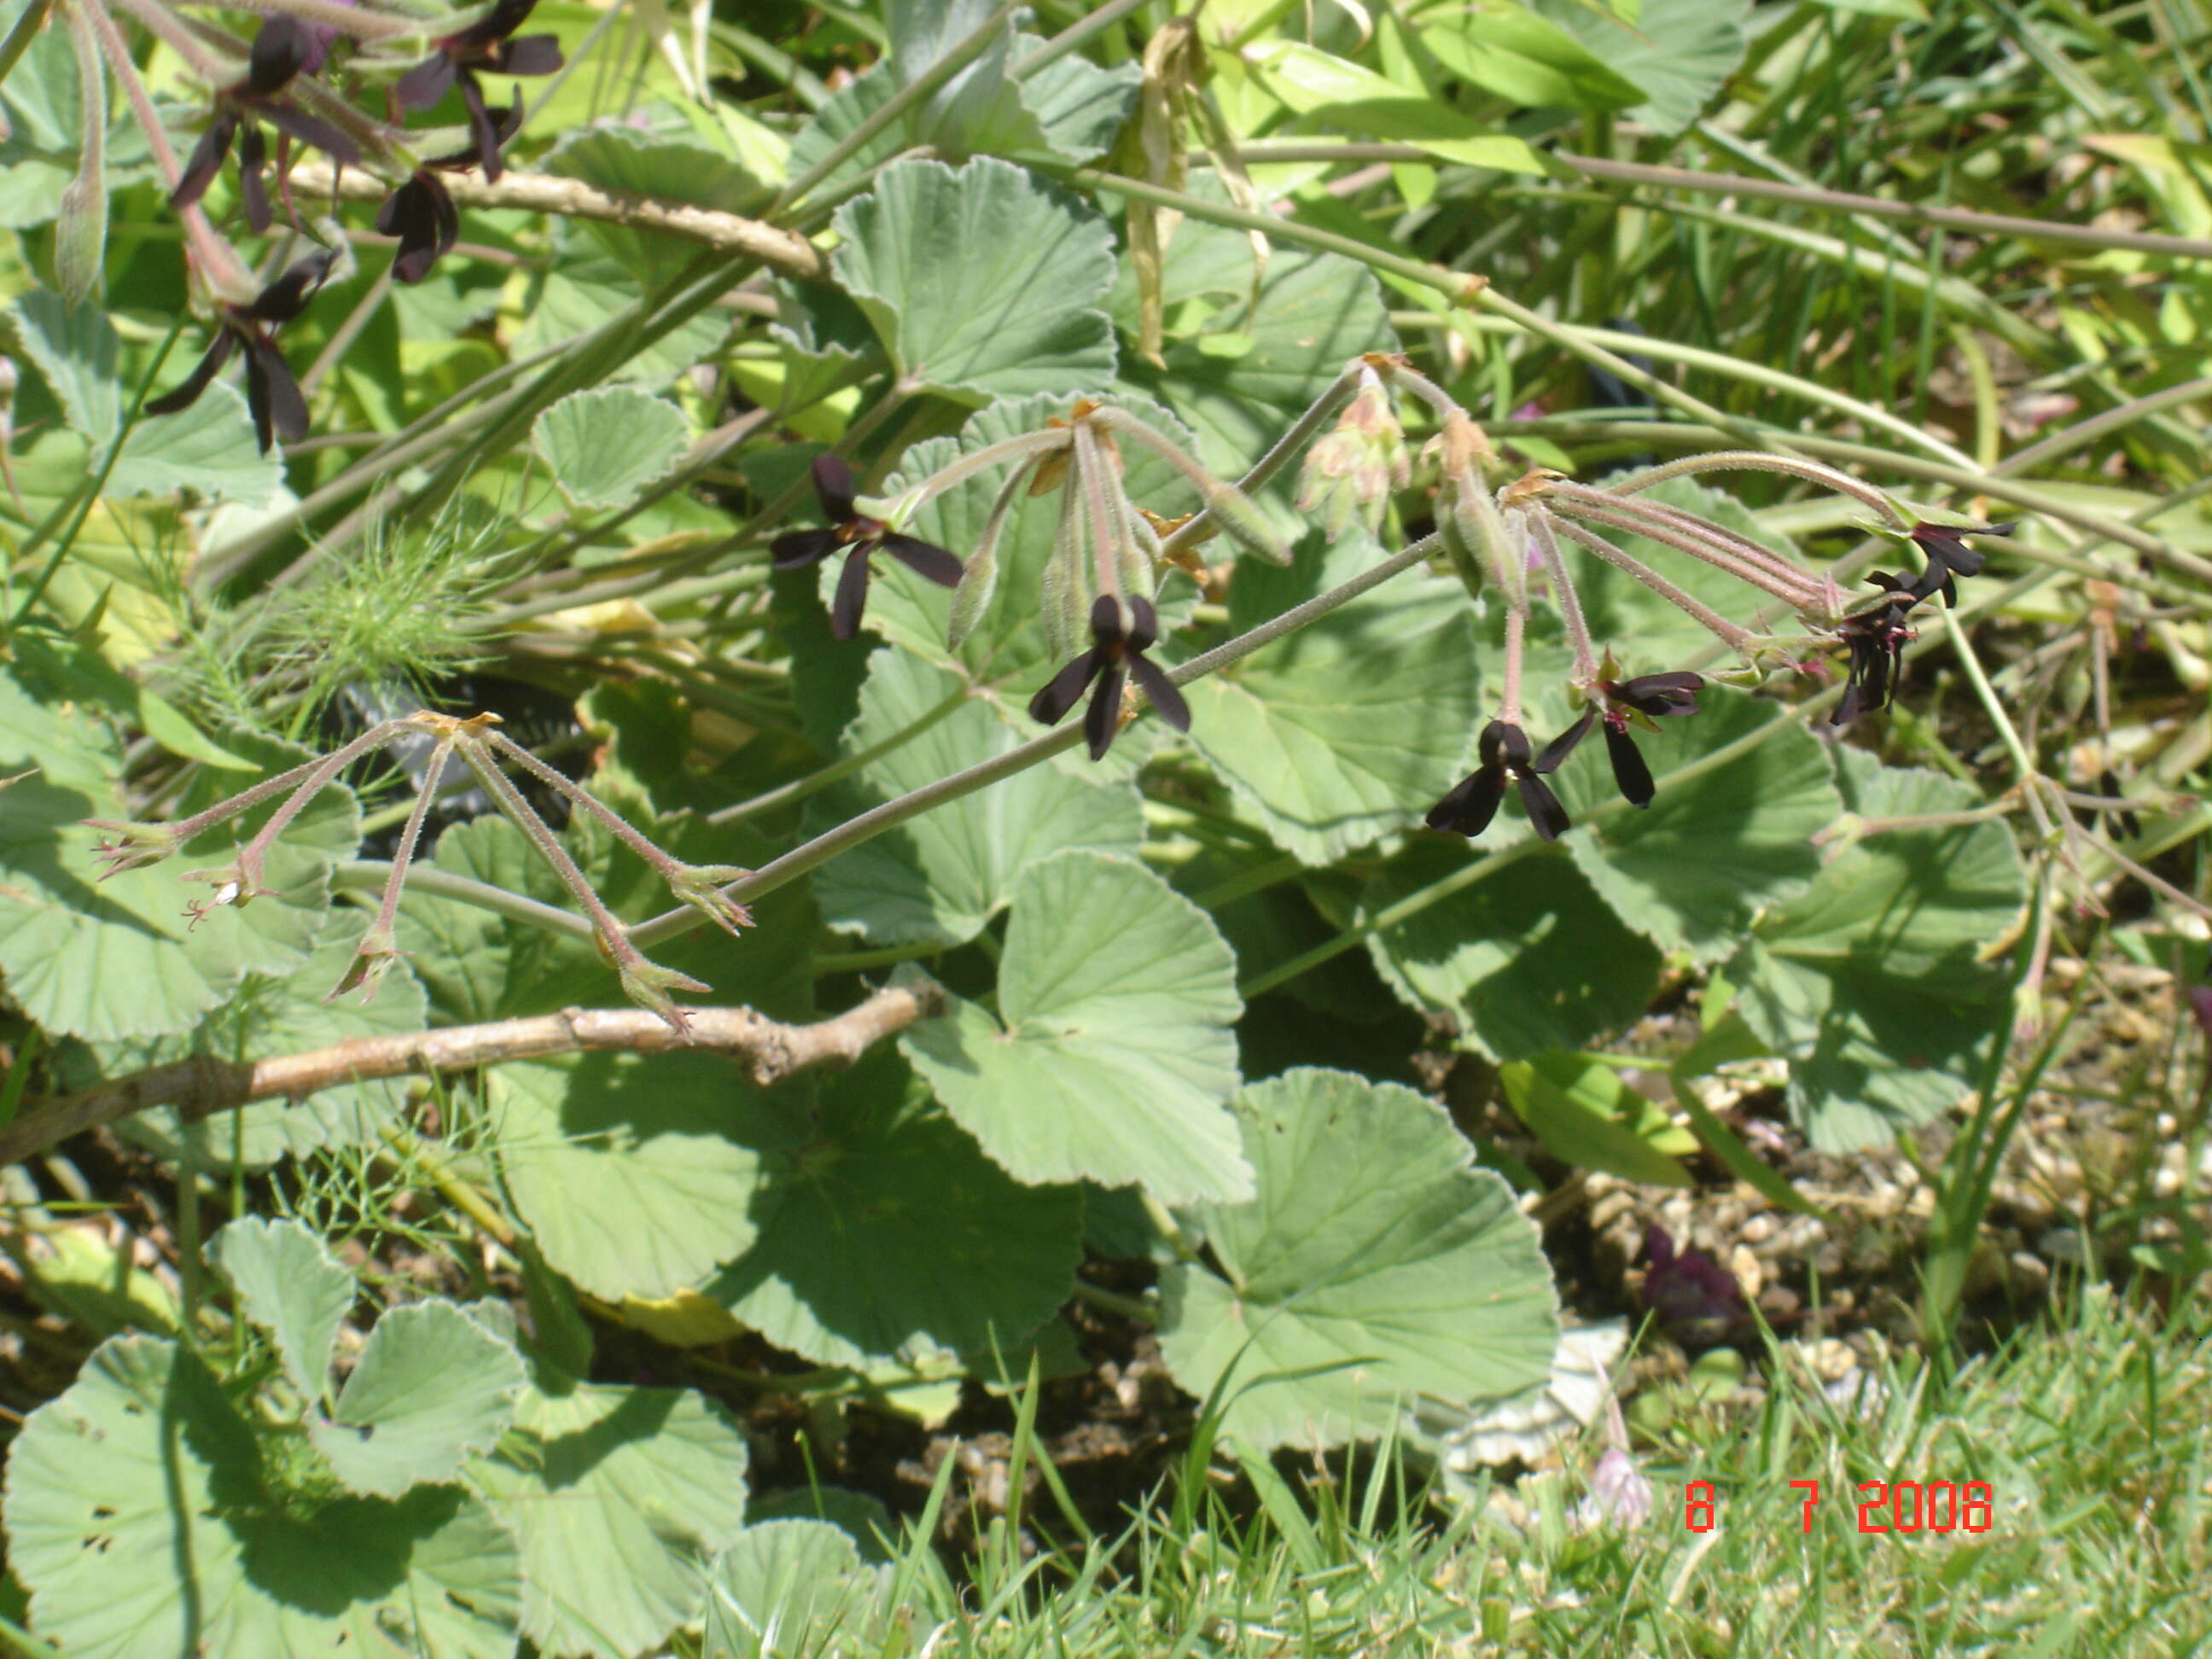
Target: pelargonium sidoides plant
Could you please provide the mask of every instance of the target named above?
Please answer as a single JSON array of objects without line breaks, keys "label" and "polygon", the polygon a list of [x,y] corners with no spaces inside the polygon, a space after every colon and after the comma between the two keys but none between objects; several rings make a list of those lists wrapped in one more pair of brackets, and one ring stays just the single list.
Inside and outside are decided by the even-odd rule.
[{"label": "pelargonium sidoides plant", "polygon": [[[1776,668],[1805,671],[1840,644],[1847,678],[1831,722],[1842,725],[1894,699],[1914,609],[1982,568],[1967,536],[2009,533],[2011,525],[1938,524],[1908,517],[1881,491],[1820,464],[1759,451],[1687,457],[1592,488],[1544,468],[1508,477],[1473,418],[1401,357],[1372,353],[1353,362],[1245,479],[1231,483],[1127,410],[1085,398],[1044,426],[967,453],[883,501],[864,501],[845,462],[826,453],[811,471],[828,526],[782,533],[769,550],[781,568],[811,567],[842,550],[830,620],[840,638],[859,631],[876,550],[954,592],[947,637],[957,647],[994,602],[1000,533],[1019,495],[1059,495],[1058,527],[1040,586],[1044,630],[1059,667],[1028,703],[1032,719],[1054,726],[1088,696],[1082,735],[1095,761],[1146,703],[1180,731],[1193,719],[1179,687],[1209,665],[1167,665],[1155,582],[1172,565],[1217,580],[1193,550],[1218,531],[1244,550],[1279,564],[1291,556],[1248,493],[1303,454],[1304,510],[1326,504],[1333,528],[1379,513],[1390,492],[1411,483],[1410,460],[1393,397],[1413,396],[1435,416],[1436,529],[1390,562],[1397,568],[1432,558],[1455,570],[1476,599],[1503,608],[1503,658],[1497,709],[1478,735],[1479,767],[1433,805],[1427,827],[1472,837],[1488,829],[1513,784],[1537,836],[1554,841],[1572,825],[1545,779],[1601,730],[1620,792],[1635,807],[1649,805],[1657,787],[1633,736],[1658,720],[1696,714],[1707,677],[1680,666],[1622,663],[1592,637],[1562,544],[1582,547],[1679,608],[1737,656],[1724,678],[1750,687]],[[437,740],[380,908],[337,991],[373,988],[395,953],[393,919],[417,836],[447,759],[459,754],[581,905],[628,994],[682,1031],[685,1018],[670,994],[708,988],[647,961],[501,768],[517,766],[608,827],[666,879],[674,896],[733,933],[750,918],[728,886],[751,872],[688,866],[664,853],[602,802],[478,720],[424,714],[380,725],[336,751],[176,824],[103,823],[111,871],[164,859],[209,829],[289,789],[284,803],[231,866],[204,872],[218,903],[246,903],[259,890],[259,862],[283,827],[354,760],[394,738],[427,732]],[[1871,574],[1879,599],[1854,605],[1834,579],[1705,517],[1646,498],[1651,486],[1687,474],[1733,470],[1784,473],[1835,491],[1878,515],[1868,528],[1922,550],[1918,574]],[[1539,750],[1523,725],[1523,646],[1533,609],[1553,608],[1573,654],[1567,695],[1581,714]],[[1616,544],[1632,535],[1719,570],[1801,625],[1790,633],[1733,621]],[[975,544],[961,555],[900,530],[933,495],[997,468],[1005,475]],[[1124,487],[1123,446],[1155,453],[1199,492],[1201,511],[1170,522],[1131,498]],[[1238,641],[1239,654],[1297,623],[1295,612]],[[237,331],[250,331],[266,307],[244,309]],[[265,342],[245,339],[251,368]]]}]

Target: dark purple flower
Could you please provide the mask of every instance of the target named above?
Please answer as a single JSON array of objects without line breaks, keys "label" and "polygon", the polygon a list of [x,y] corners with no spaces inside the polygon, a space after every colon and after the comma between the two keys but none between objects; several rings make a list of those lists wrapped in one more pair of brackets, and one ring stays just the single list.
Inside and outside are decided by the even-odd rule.
[{"label": "dark purple flower", "polygon": [[1479,768],[1440,799],[1426,816],[1425,823],[1431,830],[1456,833],[1471,838],[1482,833],[1494,818],[1509,778],[1516,783],[1532,827],[1541,839],[1553,842],[1571,825],[1563,807],[1540,775],[1525,730],[1516,725],[1492,720],[1481,732],[1478,747]]},{"label": "dark purple flower", "polygon": [[812,462],[811,480],[825,515],[833,522],[826,528],[785,533],[769,544],[774,568],[790,569],[815,565],[841,548],[848,550],[837,586],[831,611],[832,633],[839,639],[851,639],[858,631],[866,597],[870,553],[880,547],[925,578],[943,586],[957,586],[963,572],[960,560],[946,550],[893,531],[883,522],[857,512],[854,482],[845,461],[826,451]]},{"label": "dark purple flower", "polygon": [[[1887,708],[1893,701],[1905,646],[1916,637],[1905,621],[1915,599],[1910,592],[1891,588],[1890,597],[1873,610],[1845,618],[1839,629],[1850,651],[1845,692],[1831,717],[1830,725],[1844,726],[1867,711]],[[1887,586],[1897,579],[1881,580],[1881,573],[1875,573],[1878,584]]]},{"label": "dark purple flower", "polygon": [[266,453],[275,436],[291,443],[305,436],[308,427],[304,395],[274,342],[274,331],[299,316],[328,276],[337,254],[325,251],[297,261],[246,306],[218,303],[217,333],[198,364],[178,387],[143,405],[147,415],[177,413],[194,403],[235,351],[245,352],[246,394],[261,451]]},{"label": "dark purple flower", "polygon": [[1158,617],[1151,600],[1139,596],[1122,602],[1109,595],[1100,595],[1093,603],[1091,617],[1094,644],[1090,651],[1069,662],[1034,696],[1028,708],[1031,718],[1048,726],[1058,724],[1095,680],[1084,724],[1092,760],[1103,758],[1117,731],[1125,678],[1133,678],[1163,719],[1179,732],[1189,730],[1190,715],[1187,702],[1164,671],[1145,654],[1159,637]]},{"label": "dark purple flower", "polygon": [[1718,1341],[1747,1317],[1745,1298],[1732,1273],[1701,1249],[1691,1249],[1677,1253],[1671,1237],[1662,1228],[1647,1226],[1644,1241],[1647,1266],[1639,1297],[1640,1304],[1666,1333],[1678,1340]]},{"label": "dark purple flower", "polygon": [[[474,166],[479,158],[473,148],[463,151],[425,159],[417,171],[393,190],[380,207],[374,223],[379,233],[399,239],[392,271],[397,282],[413,284],[424,280],[435,261],[458,242],[459,211],[437,172]],[[501,144],[520,126],[525,109],[519,94],[510,106],[495,117],[495,137]]]},{"label": "dark purple flower", "polygon": [[437,41],[433,54],[400,77],[394,93],[403,109],[429,109],[457,84],[466,108],[475,155],[489,179],[496,181],[502,174],[501,128],[488,109],[477,76],[482,72],[525,76],[552,74],[564,62],[556,38],[550,34],[509,39],[531,14],[537,0],[498,0],[478,22]]},{"label": "dark purple flower", "polygon": [[2017,522],[1977,526],[1952,526],[1917,521],[1907,534],[1920,549],[1926,562],[1922,576],[1906,589],[1917,602],[1940,592],[1948,607],[1956,605],[1954,577],[1978,575],[1985,562],[1985,554],[1966,546],[1963,538],[1969,535],[2010,536],[2017,530]]},{"label": "dark purple flower", "polygon": [[337,30],[279,15],[264,19],[252,44],[247,76],[237,84],[217,91],[212,116],[170,196],[173,206],[182,208],[200,201],[236,141],[239,152],[241,201],[248,222],[256,233],[266,232],[273,220],[263,174],[266,161],[266,143],[258,122],[264,120],[279,131],[281,174],[291,140],[319,148],[341,165],[357,163],[361,154],[352,140],[335,126],[301,109],[284,90],[296,76],[319,71],[337,37]]},{"label": "dark purple flower", "polygon": [[1648,806],[1656,792],[1656,783],[1630,732],[1638,716],[1647,725],[1658,719],[1697,713],[1696,697],[1705,685],[1701,676],[1690,672],[1667,672],[1633,678],[1626,681],[1601,681],[1596,688],[1605,700],[1601,705],[1594,702],[1577,721],[1550,743],[1531,765],[1540,775],[1556,771],[1601,717],[1608,753],[1618,787],[1625,798],[1639,808]]}]

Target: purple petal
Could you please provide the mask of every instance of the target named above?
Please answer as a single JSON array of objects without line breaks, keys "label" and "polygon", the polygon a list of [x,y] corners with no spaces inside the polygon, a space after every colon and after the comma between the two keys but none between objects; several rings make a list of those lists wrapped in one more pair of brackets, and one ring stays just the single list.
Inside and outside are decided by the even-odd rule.
[{"label": "purple petal", "polygon": [[[502,147],[520,127],[526,109],[518,87],[513,103],[493,117],[497,140]],[[426,158],[422,164],[427,168],[459,168],[476,166],[478,161],[477,151],[472,148]]]},{"label": "purple petal", "polygon": [[273,214],[263,175],[266,162],[265,141],[258,124],[248,123],[238,143],[240,202],[249,226],[257,234],[267,233],[272,222]]},{"label": "purple petal", "polygon": [[1094,639],[1101,644],[1120,644],[1126,639],[1121,607],[1116,598],[1102,593],[1095,599],[1091,606],[1090,621]]},{"label": "purple petal", "polygon": [[1131,651],[1140,653],[1150,648],[1160,636],[1159,623],[1156,609],[1149,599],[1139,595],[1131,597],[1127,602],[1131,621],[1127,642]]},{"label": "purple petal", "polygon": [[1544,781],[1532,772],[1522,772],[1516,778],[1526,814],[1538,836],[1547,842],[1554,842],[1572,826],[1564,807]]},{"label": "purple petal", "polygon": [[1638,808],[1647,807],[1656,791],[1651,773],[1630,733],[1608,724],[1606,728],[1606,741],[1617,785],[1623,796]]},{"label": "purple petal", "polygon": [[1597,709],[1593,706],[1569,727],[1553,738],[1530,764],[1530,769],[1539,773],[1551,773],[1565,762],[1586,736],[1597,718]]},{"label": "purple petal", "polygon": [[841,545],[840,537],[835,529],[815,529],[785,533],[770,543],[772,567],[780,569],[800,568],[819,562]]},{"label": "purple petal", "polygon": [[239,117],[228,110],[218,112],[198,140],[169,198],[172,207],[181,209],[201,200],[228,153],[236,132]]},{"label": "purple petal", "polygon": [[880,538],[878,544],[924,578],[938,585],[948,587],[957,586],[964,570],[960,559],[947,550],[911,537],[889,532]]},{"label": "purple petal", "polygon": [[1057,724],[1072,708],[1103,665],[1100,652],[1094,650],[1080,655],[1067,664],[1033,696],[1027,710],[1031,719],[1048,726]]},{"label": "purple petal", "polygon": [[262,98],[277,92],[301,70],[314,47],[304,26],[289,15],[269,16],[261,25],[251,46],[247,78],[237,90],[249,97]]},{"label": "purple petal", "polygon": [[262,112],[265,118],[295,141],[319,149],[343,166],[357,165],[362,156],[358,147],[348,135],[333,125],[312,115],[285,101],[269,104]]},{"label": "purple petal", "polygon": [[422,281],[435,261],[458,240],[459,211],[442,184],[428,172],[418,172],[388,197],[379,210],[374,226],[382,234],[398,236],[401,244],[392,265],[394,279],[408,284]]},{"label": "purple petal", "polygon": [[249,337],[246,341],[249,402],[255,410],[257,430],[265,453],[270,429],[285,442],[295,442],[306,436],[310,425],[303,393],[275,343],[263,337]]},{"label": "purple petal", "polygon": [[442,100],[456,79],[456,68],[450,57],[440,51],[408,71],[395,84],[395,94],[402,110],[422,110],[429,108]]},{"label": "purple petal", "polygon": [[304,257],[260,292],[246,313],[259,322],[281,325],[294,320],[303,312],[315,292],[325,281],[337,256],[335,251],[326,251]]},{"label": "purple petal", "polygon": [[1095,762],[1104,757],[1119,728],[1125,673],[1119,665],[1108,667],[1092,692],[1085,718],[1085,732],[1091,757]]},{"label": "purple petal", "polygon": [[499,127],[487,108],[479,83],[473,74],[463,70],[458,76],[460,91],[467,112],[467,123],[477,158],[488,181],[496,183],[504,173]]},{"label": "purple petal", "polygon": [[864,544],[854,546],[847,556],[836,586],[831,612],[831,628],[835,637],[848,641],[857,635],[864,610],[869,583],[868,545]]},{"label": "purple petal", "polygon": [[1128,672],[1150,700],[1161,718],[1177,731],[1188,732],[1192,718],[1187,702],[1164,671],[1140,652],[1132,652],[1126,659]]},{"label": "purple petal", "polygon": [[237,344],[237,336],[228,328],[221,328],[192,372],[173,390],[143,404],[143,413],[157,416],[177,412],[192,404],[230,357]]},{"label": "purple petal", "polygon": [[816,457],[810,468],[812,483],[825,516],[836,524],[849,522],[857,516],[854,502],[855,485],[850,469],[842,458],[827,450]]},{"label": "purple petal", "polygon": [[563,59],[556,37],[548,34],[505,41],[490,54],[485,68],[493,72],[522,77],[553,74],[562,66]]},{"label": "purple petal", "polygon": [[1493,819],[1504,796],[1504,775],[1502,769],[1485,768],[1469,775],[1437,803],[1425,817],[1427,827],[1433,830],[1457,833],[1470,838],[1480,835]]}]

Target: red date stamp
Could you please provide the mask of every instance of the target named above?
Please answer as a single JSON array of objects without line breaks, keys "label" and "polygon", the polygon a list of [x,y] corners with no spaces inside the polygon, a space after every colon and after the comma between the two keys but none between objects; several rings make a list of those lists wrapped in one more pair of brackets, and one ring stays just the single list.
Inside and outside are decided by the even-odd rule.
[{"label": "red date stamp", "polygon": [[[1980,1533],[1990,1531],[1994,1522],[1994,1491],[1990,1482],[1937,1480],[1925,1483],[1870,1481],[1857,1483],[1857,1529],[1861,1534]],[[1686,1490],[1684,1523],[1691,1532],[1711,1532],[1717,1523],[1718,1501],[1715,1487],[1708,1481],[1692,1481]],[[1820,1494],[1820,1483],[1806,1478],[1788,1483],[1802,1494],[1802,1529],[1809,1534]]]}]

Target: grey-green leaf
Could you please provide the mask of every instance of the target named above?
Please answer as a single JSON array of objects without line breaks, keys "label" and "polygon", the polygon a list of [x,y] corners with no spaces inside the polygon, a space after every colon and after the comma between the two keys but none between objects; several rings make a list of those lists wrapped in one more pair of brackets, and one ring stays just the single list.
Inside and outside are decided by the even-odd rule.
[{"label": "grey-green leaf", "polygon": [[[1194,714],[1190,739],[1276,843],[1309,865],[1327,864],[1382,836],[1411,825],[1467,771],[1480,712],[1475,630],[1455,581],[1410,572],[1225,671],[1194,683],[1185,691]],[[1240,572],[1231,624],[1251,624],[1382,561],[1382,550],[1362,531],[1349,532],[1332,545],[1316,532],[1302,541],[1294,566],[1279,573],[1256,567]]]},{"label": "grey-green leaf", "polygon": [[[1527,858],[1369,934],[1369,951],[1385,982],[1418,1012],[1446,1012],[1456,1018],[1463,1042],[1497,1061],[1519,1060],[1548,1049],[1573,1049],[1640,1016],[1658,984],[1662,955],[1649,941],[1629,930],[1568,860],[1554,855]],[[1361,917],[1370,922],[1464,868],[1472,854],[1454,843],[1425,839],[1413,845],[1371,880],[1361,899]]]},{"label": "grey-green leaf", "polygon": [[999,1017],[961,999],[946,1018],[910,1030],[902,1044],[950,1111],[1015,1178],[1030,1183],[1091,1179],[1108,1186],[1140,1182],[1167,1202],[1240,1199],[1251,1194],[1251,1173],[1225,1103],[1238,1084],[1234,1023],[1241,1012],[1232,955],[1206,915],[1140,865],[1095,854],[1070,851],[1032,865],[1017,878],[999,978]]},{"label": "grey-green leaf", "polygon": [[167,1340],[125,1337],[101,1346],[70,1389],[32,1414],[10,1450],[3,1505],[11,1569],[30,1591],[31,1623],[46,1639],[84,1659],[176,1659],[179,1654],[439,1656],[441,1659],[509,1659],[515,1650],[523,1592],[514,1535],[477,1499],[455,1488],[420,1488],[397,1503],[363,1498],[272,1499],[266,1489],[271,1452],[198,1359]]},{"label": "grey-green leaf", "polygon": [[1257,1195],[1244,1204],[1201,1206],[1197,1216],[1226,1279],[1195,1263],[1173,1263],[1163,1274],[1162,1353],[1180,1385],[1204,1399],[1226,1379],[1224,1432],[1254,1447],[1334,1443],[1385,1433],[1416,1392],[1454,1401],[1516,1391],[1547,1376],[1558,1334],[1557,1304],[1540,1237],[1498,1176],[1473,1166],[1472,1149],[1443,1109],[1404,1088],[1332,1071],[1299,1069],[1247,1090],[1237,1103],[1244,1147],[1256,1174]]},{"label": "grey-green leaf", "polygon": [[[1887,832],[1835,848],[1808,890],[1763,918],[1729,975],[1741,988],[1736,1006],[1756,1033],[1790,1063],[1792,1113],[1818,1149],[1838,1153],[1890,1144],[1899,1130],[1936,1116],[1972,1085],[1986,1048],[2010,1023],[2010,1000],[2004,971],[1977,960],[1983,948],[2008,934],[2026,898],[2026,879],[2014,840],[1999,823]],[[1839,782],[1849,809],[1867,817],[1907,817],[1968,811],[1983,804],[1973,788],[1931,772],[1882,768],[1870,755],[1839,749]]]},{"label": "grey-green leaf", "polygon": [[616,1659],[655,1651],[678,1626],[697,1620],[706,1596],[706,1559],[741,1534],[746,1506],[747,1449],[743,1434],[721,1408],[690,1390],[580,1384],[556,1395],[530,1388],[522,1397],[514,1425],[519,1443],[471,1465],[470,1477],[519,1535],[526,1568],[523,1630],[543,1655]]},{"label": "grey-green leaf", "polygon": [[1670,137],[1688,128],[1743,58],[1746,44],[1744,0],[1644,0],[1632,26],[1603,8],[1571,0],[1530,0],[1534,12],[1581,40],[1607,66],[1642,89],[1648,100],[1628,112],[1657,132]]},{"label": "grey-green leaf", "polygon": [[416,1486],[453,1480],[467,1455],[489,1450],[510,1424],[527,1372],[516,1350],[449,1302],[433,1301],[392,1310],[380,1318],[329,1419],[310,1421],[310,1437],[343,1483],[356,1492],[397,1498]]},{"label": "grey-green leaf", "polygon": [[[1143,837],[1141,803],[1128,780],[1102,781],[1079,762],[1035,766],[988,789],[963,797],[854,849],[823,869],[815,888],[826,922],[860,932],[874,943],[963,942],[981,931],[1006,902],[1020,872],[1042,857],[1073,847],[1135,856]],[[898,651],[875,653],[861,691],[860,713],[842,739],[844,753],[861,753],[897,742],[900,733],[921,730],[863,769],[850,783],[826,793],[812,819],[823,827],[1013,749],[1035,733],[1016,729],[994,704],[967,697],[960,678]]]},{"label": "grey-green leaf", "polygon": [[269,1333],[289,1378],[303,1400],[312,1404],[323,1401],[337,1333],[353,1304],[357,1290],[353,1274],[331,1255],[318,1236],[296,1220],[244,1217],[226,1225],[209,1242],[208,1255],[234,1285],[244,1316]]},{"label": "grey-green leaf", "polygon": [[1035,392],[1073,393],[1110,385],[1115,363],[1112,323],[1096,306],[1113,278],[1112,236],[1103,220],[1074,198],[1012,164],[981,156],[957,171],[934,161],[902,161],[879,173],[874,191],[840,208],[834,221],[844,240],[833,257],[839,278],[867,313],[901,371],[934,390],[977,404]]},{"label": "grey-green leaf", "polygon": [[884,1048],[822,1084],[807,1113],[805,1138],[763,1146],[768,1173],[757,1207],[763,1218],[758,1242],[703,1286],[704,1293],[777,1344],[821,1364],[859,1366],[942,1350],[972,1354],[1011,1351],[1067,1298],[1081,1251],[1083,1196],[1072,1187],[1022,1186],[982,1155],[970,1135],[921,1098],[896,1052]]},{"label": "grey-green leaf", "polygon": [[1644,811],[1614,810],[1595,822],[1583,816],[1590,806],[1616,800],[1601,753],[1581,752],[1554,780],[1580,827],[1565,839],[1578,868],[1626,923],[1667,949],[1686,951],[1705,962],[1734,951],[1762,910],[1802,894],[1818,872],[1821,855],[1811,838],[1833,823],[1842,809],[1823,746],[1773,702],[1710,690],[1694,716],[1668,720],[1658,734],[1640,734],[1635,738],[1658,783],[1657,797]]},{"label": "grey-green leaf", "polygon": [[757,1234],[749,1207],[760,1177],[760,1156],[721,1133],[745,1086],[726,1063],[704,1055],[596,1053],[560,1060],[505,1065],[491,1074],[491,1120],[497,1153],[509,1190],[549,1264],[587,1292],[616,1302],[627,1296],[662,1297],[687,1288],[750,1245]]},{"label": "grey-green leaf", "polygon": [[611,507],[626,505],[646,486],[665,475],[684,453],[689,423],[675,404],[634,388],[610,387],[574,392],[541,412],[532,428],[532,445],[566,495],[582,507]]}]

